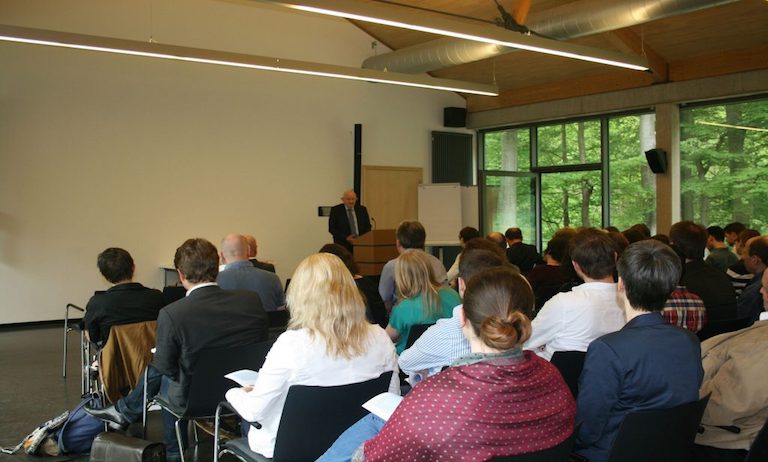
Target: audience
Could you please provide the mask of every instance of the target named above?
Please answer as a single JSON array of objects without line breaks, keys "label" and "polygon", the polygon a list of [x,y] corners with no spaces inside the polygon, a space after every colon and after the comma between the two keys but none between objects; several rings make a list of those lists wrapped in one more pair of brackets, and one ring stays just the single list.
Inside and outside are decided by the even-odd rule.
[{"label": "audience", "polygon": [[362,295],[366,308],[366,317],[369,322],[376,324],[383,328],[387,326],[387,312],[384,303],[379,294],[375,281],[371,278],[360,275],[357,264],[353,256],[345,247],[335,243],[324,245],[318,252],[333,254],[340,258],[352,275],[356,284]]},{"label": "audience", "polygon": [[[561,265],[563,259],[567,251],[570,240],[576,232],[568,227],[558,231],[548,243],[544,253],[545,264],[536,266],[525,275],[531,285],[536,299],[535,314],[539,312],[546,302],[559,292],[561,288],[566,281]],[[574,232],[561,232],[565,230],[569,230]]]},{"label": "audience", "polygon": [[284,308],[285,302],[284,294],[280,280],[276,274],[256,267],[248,260],[249,247],[245,237],[238,234],[230,234],[222,238],[220,256],[225,265],[218,275],[217,282],[222,289],[247,290],[257,293],[262,301],[262,306],[265,311],[276,311]]},{"label": "audience", "polygon": [[375,378],[388,371],[393,371],[389,391],[399,394],[399,380],[397,370],[397,360],[392,343],[382,328],[366,322],[364,303],[351,275],[339,258],[326,252],[309,256],[300,263],[293,275],[286,300],[291,314],[288,330],[279,337],[269,352],[253,387],[233,388],[226,393],[226,398],[244,419],[262,424],[260,429],[250,428],[248,435],[250,449],[268,458],[273,456],[275,441],[288,389],[292,385],[333,386],[359,382]]},{"label": "audience", "polygon": [[87,305],[83,320],[86,338],[100,347],[107,341],[111,326],[153,320],[157,319],[159,310],[166,304],[161,292],[155,289],[147,288],[137,282],[133,282],[133,277],[135,270],[135,265],[131,256],[126,250],[119,248],[107,248],[97,256],[97,265],[103,277],[113,285],[105,291],[98,291],[92,296]]},{"label": "audience", "polygon": [[670,230],[670,240],[685,258],[682,282],[689,290],[699,296],[705,304],[708,321],[731,319],[736,318],[736,296],[729,279],[724,273],[703,262],[704,252],[707,240],[707,232],[704,227],[689,221],[681,221],[673,225]]},{"label": "audience", "polygon": [[744,240],[740,240],[740,234],[747,229],[743,223],[737,222],[733,222],[725,226],[724,231],[724,236],[725,240],[729,246],[734,247],[738,241],[747,242]]},{"label": "audience", "polygon": [[[268,327],[267,316],[257,295],[248,291],[229,291],[221,289],[215,282],[218,271],[219,256],[214,245],[204,239],[187,239],[176,251],[174,261],[181,283],[187,290],[186,297],[168,305],[159,312],[156,347],[152,363],[147,368],[147,382],[142,378],[136,388],[114,405],[101,409],[85,407],[85,411],[96,417],[121,427],[127,427],[129,423],[141,421],[144,409],[144,391],[150,400],[162,391],[163,395],[171,404],[180,409],[185,409],[190,376],[200,352],[205,349],[231,347],[253,343],[267,338]],[[179,448],[174,429],[174,420],[170,414],[164,411],[164,439],[168,461],[180,460]]]},{"label": "audience", "polygon": [[741,232],[738,239],[735,243],[734,251],[739,257],[739,261],[729,267],[726,273],[734,288],[736,296],[738,297],[754,276],[746,267],[744,261],[744,256],[745,246],[741,243],[745,243],[752,238],[761,235],[757,230],[748,229]]},{"label": "audience", "polygon": [[[704,373],[704,377],[700,392],[701,396],[711,395],[701,422],[704,431],[696,436],[695,458],[696,462],[743,462],[747,452],[768,417],[768,383],[765,372],[765,366],[768,362],[768,321],[760,321],[748,328],[720,335],[705,341],[701,344]],[[768,272],[763,272],[761,289],[763,306],[768,311]]]},{"label": "audience", "polygon": [[[411,347],[401,353],[398,360],[400,368],[409,375],[411,384],[416,383],[423,377],[436,374],[459,358],[469,353],[470,349],[469,343],[462,333],[459,315],[461,304],[453,309],[452,317],[440,319],[423,333]],[[491,251],[481,249],[465,248],[461,255],[460,274],[458,281],[459,294],[463,296],[467,281],[479,272],[485,269],[497,267],[509,267],[506,259]]]},{"label": "audience", "polygon": [[248,258],[251,263],[257,268],[274,273],[276,272],[274,264],[260,261],[256,258],[257,256],[258,247],[257,242],[254,236],[246,234],[244,236],[248,244]]},{"label": "audience", "polygon": [[710,226],[707,230],[708,236],[706,246],[709,254],[705,260],[706,263],[724,272],[732,265],[738,261],[739,257],[728,248],[724,241],[725,237],[724,230],[718,226]]},{"label": "audience", "polygon": [[549,361],[555,351],[586,351],[591,341],[602,335],[619,330],[625,323],[624,312],[617,302],[617,286],[613,278],[617,255],[615,243],[607,233],[596,229],[591,228],[578,231],[570,242],[570,254],[573,267],[576,272],[585,282],[569,291],[557,294],[546,303],[533,321],[533,332],[524,347],[532,350]]},{"label": "audience", "polygon": [[508,268],[491,268],[478,273],[467,282],[464,305],[460,312],[462,331],[470,343],[471,354],[457,360],[452,367],[424,381],[408,393],[387,422],[373,415],[367,416],[348,429],[318,461],[323,462],[348,461],[354,450],[354,461],[476,460],[483,461],[496,457],[541,451],[560,444],[572,434],[574,426],[574,404],[568,388],[554,366],[520,347],[531,332],[529,316],[533,307],[533,294],[524,278]]},{"label": "audience", "polygon": [[737,314],[739,318],[748,318],[753,322],[758,320],[763,310],[763,301],[761,295],[761,283],[764,271],[768,265],[768,236],[759,236],[752,238],[745,242],[744,247],[743,258],[744,264],[747,270],[754,275],[753,279],[744,289],[738,299],[737,304]]},{"label": "audience", "polygon": [[499,246],[499,248],[506,252],[507,246],[507,241],[505,237],[501,232],[493,231],[486,234],[485,239],[489,240]]},{"label": "audience", "polygon": [[[670,295],[663,308],[662,315],[666,321],[673,325],[684,328],[694,333],[698,332],[706,325],[707,319],[706,306],[699,296],[689,291],[680,281]],[[681,261],[681,268],[685,263],[685,257],[678,248],[672,247]]]},{"label": "audience", "polygon": [[[435,257],[424,252],[426,237],[426,232],[422,224],[417,221],[403,221],[399,225],[396,231],[396,247],[399,255],[409,252],[420,252],[428,258],[436,280],[441,284],[447,284],[447,276],[445,268],[442,262]],[[388,313],[397,301],[397,293],[395,279],[395,270],[398,258],[390,260],[386,263],[382,270],[378,287],[380,295],[385,304]]]},{"label": "audience", "polygon": [[523,274],[527,274],[535,265],[543,263],[544,261],[534,245],[527,244],[523,243],[523,237],[521,229],[516,227],[512,227],[507,229],[504,235],[506,239],[507,246],[506,253],[508,261],[518,267]]},{"label": "audience", "polygon": [[[479,238],[480,234],[478,230],[472,227],[464,227],[459,232],[459,242],[462,248],[466,245],[467,242],[473,239]],[[454,287],[459,274],[460,253],[455,259],[451,267],[447,272],[447,281]]]},{"label": "audience", "polygon": [[594,462],[605,461],[624,417],[629,413],[644,410],[668,408],[697,400],[703,373],[700,358],[699,342],[695,335],[665,322],[659,312],[680,278],[681,268],[680,259],[667,245],[651,240],[645,240],[629,246],[618,262],[618,293],[624,308],[628,322],[621,330],[598,338],[589,345],[579,383],[579,392],[577,400],[577,420],[580,424],[575,447],[576,452]]},{"label": "audience", "polygon": [[449,287],[441,286],[435,278],[428,256],[422,252],[407,252],[400,255],[395,270],[395,278],[399,302],[392,310],[386,330],[390,337],[396,344],[396,349],[398,354],[404,350],[412,326],[418,324],[434,324],[439,318],[447,318],[451,316],[453,308],[461,303],[458,293]]}]

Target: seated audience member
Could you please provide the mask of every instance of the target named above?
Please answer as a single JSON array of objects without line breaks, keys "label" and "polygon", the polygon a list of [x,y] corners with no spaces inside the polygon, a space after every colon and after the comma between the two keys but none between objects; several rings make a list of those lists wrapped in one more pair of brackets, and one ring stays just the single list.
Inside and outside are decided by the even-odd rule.
[{"label": "seated audience member", "polygon": [[[740,241],[740,234],[747,229],[743,223],[737,222],[733,222],[725,226],[724,231],[724,236],[725,240],[729,246],[735,248],[736,243]],[[740,242],[746,242],[745,240]]]},{"label": "seated audience member", "polygon": [[681,221],[673,225],[670,230],[670,240],[685,258],[682,283],[691,292],[699,296],[705,304],[709,321],[732,319],[736,317],[736,300],[735,293],[729,279],[724,273],[705,263],[703,259],[707,238],[707,233],[704,227],[689,221]]},{"label": "seated audience member", "polygon": [[399,302],[392,310],[386,330],[390,337],[396,344],[397,354],[401,353],[404,349],[412,326],[418,324],[434,324],[439,318],[447,318],[451,316],[453,308],[461,303],[458,293],[449,287],[441,286],[435,279],[427,255],[422,252],[406,252],[398,257],[398,263],[395,270],[395,278]]},{"label": "seated audience member", "polygon": [[[609,236],[613,239],[616,245],[617,252],[617,256],[620,256],[623,251],[630,245],[630,243],[645,239],[639,239],[631,241],[627,239],[627,237],[622,233],[607,231]],[[637,234],[636,238],[640,236]]]},{"label": "seated audience member", "polygon": [[602,336],[590,344],[579,383],[579,394],[577,400],[577,420],[580,424],[576,441],[575,452],[588,458],[590,462],[605,461],[624,417],[631,412],[672,407],[697,400],[703,373],[700,358],[699,342],[694,334],[665,322],[659,312],[680,278],[681,268],[680,259],[670,247],[652,240],[645,240],[629,246],[618,262],[618,293],[626,312],[627,323],[620,331]]},{"label": "seated audience member", "polygon": [[267,271],[274,273],[276,272],[274,264],[260,261],[256,258],[258,249],[257,242],[254,236],[246,234],[244,236],[248,244],[248,260],[252,263],[254,267]]},{"label": "seated audience member", "polygon": [[707,228],[708,236],[706,246],[709,254],[705,260],[706,263],[724,272],[732,265],[738,262],[739,258],[736,254],[732,252],[724,242],[725,234],[722,228],[718,226],[711,226]]},{"label": "seated audience member", "polygon": [[137,282],[133,282],[135,267],[132,257],[126,250],[119,248],[107,248],[97,256],[97,265],[103,277],[113,285],[105,291],[98,291],[88,302],[84,316],[84,325],[86,338],[101,347],[107,340],[111,326],[153,320],[157,319],[159,310],[166,304],[161,292],[155,289],[147,288]]},{"label": "seated audience member", "polygon": [[517,266],[523,274],[527,274],[535,265],[543,263],[544,261],[535,246],[523,243],[523,237],[521,229],[516,227],[512,227],[507,229],[504,235],[508,246],[506,250],[507,257],[509,262]]},{"label": "seated audience member", "polygon": [[273,456],[275,441],[288,390],[291,385],[334,386],[360,382],[375,378],[388,371],[393,371],[389,392],[399,394],[399,379],[397,369],[397,360],[392,343],[382,328],[366,322],[364,303],[350,273],[339,258],[326,252],[308,256],[297,267],[288,290],[287,299],[291,317],[287,331],[278,338],[269,352],[253,387],[233,388],[226,393],[226,398],[244,419],[261,423],[262,428],[249,428],[248,437],[250,449],[268,458]]},{"label": "seated audience member", "polygon": [[[768,361],[768,321],[760,321],[748,328],[720,335],[707,340],[701,343],[704,377],[700,392],[701,396],[711,395],[701,422],[704,431],[696,436],[695,458],[696,462],[720,462],[743,461],[749,448],[768,417],[768,383],[765,372],[765,366]],[[762,299],[764,307],[768,311],[768,272],[764,272],[762,278]]]},{"label": "seated audience member", "polygon": [[493,242],[499,246],[499,248],[506,252],[507,246],[507,242],[505,237],[501,232],[493,231],[488,233],[484,238],[492,242]]},{"label": "seated audience member", "polygon": [[[84,408],[89,414],[122,427],[142,420],[144,390],[150,400],[161,392],[170,403],[182,409],[186,408],[186,399],[190,378],[200,352],[205,349],[233,347],[258,342],[267,338],[268,328],[267,316],[262,307],[260,298],[254,292],[222,290],[215,282],[218,271],[219,256],[214,245],[204,239],[188,239],[176,250],[174,261],[181,283],[187,290],[186,297],[168,305],[160,311],[158,318],[156,349],[151,365],[147,367],[147,383],[142,377],[137,387],[113,406],[102,409]],[[164,412],[164,439],[168,461],[180,460],[173,418],[169,413]]]},{"label": "seated audience member", "polygon": [[[445,268],[442,262],[434,256],[424,252],[426,237],[426,232],[422,224],[417,221],[403,221],[399,225],[396,231],[396,247],[399,255],[409,252],[420,252],[427,256],[433,271],[436,280],[441,284],[447,285],[447,276]],[[380,295],[385,304],[388,313],[397,301],[397,293],[395,281],[395,270],[398,259],[396,258],[387,262],[383,268],[380,278],[378,287]]]},{"label": "seated audience member", "polygon": [[452,367],[424,381],[408,393],[387,422],[370,414],[348,429],[317,462],[349,461],[351,453],[353,461],[412,461],[443,460],[486,461],[496,457],[541,451],[557,445],[572,435],[574,424],[574,404],[568,388],[554,366],[521,347],[531,331],[529,317],[533,304],[533,295],[525,278],[508,268],[493,268],[479,272],[467,282],[464,305],[460,312],[461,329],[470,343],[471,353],[455,361]]},{"label": "seated audience member", "polygon": [[760,236],[752,238],[745,242],[744,247],[744,263],[747,270],[755,276],[750,283],[742,292],[737,302],[737,318],[748,318],[753,321],[757,321],[763,311],[763,301],[761,295],[761,281],[766,268],[768,265],[768,236]]},{"label": "seated audience member", "polygon": [[366,307],[366,317],[369,322],[376,324],[383,328],[387,326],[387,315],[384,303],[379,295],[376,283],[371,278],[360,275],[358,267],[352,254],[344,247],[339,244],[325,244],[318,252],[333,254],[340,258],[352,275],[357,286],[361,293]]},{"label": "seated audience member", "polygon": [[[481,237],[480,236],[479,231],[472,227],[463,227],[459,233],[459,241],[462,248],[464,247],[469,240]],[[451,267],[447,272],[447,281],[453,286],[459,275],[459,269],[460,253],[455,259]]]},{"label": "seated audience member", "polygon": [[261,299],[264,311],[276,311],[284,308],[285,302],[284,294],[280,280],[276,274],[255,267],[248,259],[248,245],[245,237],[237,234],[229,234],[221,241],[221,258],[225,265],[224,269],[218,274],[217,281],[221,289],[234,290],[247,290],[257,293]]},{"label": "seated audience member", "polygon": [[739,258],[738,262],[730,266],[726,272],[734,288],[737,297],[739,297],[744,289],[752,280],[754,275],[746,268],[744,261],[745,257],[744,254],[745,248],[744,244],[751,238],[761,235],[757,230],[749,229],[741,232],[738,239],[735,243],[734,250]]},{"label": "seated audience member", "polygon": [[649,227],[644,223],[640,223],[633,225],[630,229],[637,231],[643,236],[643,240],[652,238],[651,237],[651,231]]},{"label": "seated audience member", "polygon": [[526,343],[524,348],[532,350],[549,361],[555,351],[586,351],[591,341],[602,335],[619,330],[625,323],[625,314],[617,302],[617,286],[613,278],[617,255],[615,241],[605,232],[591,228],[578,231],[570,242],[571,261],[575,271],[585,282],[569,291],[560,293],[552,297],[542,308],[533,321],[533,333]]},{"label": "seated audience member", "polygon": [[548,243],[544,253],[545,264],[536,266],[525,275],[531,285],[535,296],[536,302],[535,313],[539,312],[546,302],[559,292],[561,288],[566,281],[564,273],[562,272],[561,263],[567,251],[570,240],[574,233],[559,233],[558,231]]},{"label": "seated audience member", "polygon": [[633,227],[625,230],[620,233],[627,241],[628,245],[637,242],[647,239],[643,233],[639,230]]},{"label": "seated audience member", "polygon": [[[707,319],[706,308],[703,302],[699,296],[691,292],[680,282],[670,295],[662,311],[662,315],[666,321],[673,325],[684,328],[695,333],[699,331],[706,325]],[[685,262],[685,258],[680,250],[673,246],[671,248],[676,252],[681,261],[681,268]]]},{"label": "seated audience member", "polygon": [[[398,361],[401,370],[410,375],[411,383],[416,383],[423,377],[440,372],[443,368],[451,365],[454,361],[470,352],[469,343],[462,333],[459,315],[461,304],[453,309],[453,317],[440,319],[420,336],[412,346],[400,354]],[[461,255],[460,274],[458,281],[459,294],[463,296],[466,282],[479,272],[485,269],[497,267],[509,267],[506,259],[491,251],[481,249],[465,248]]]},{"label": "seated audience member", "polygon": [[656,240],[663,243],[667,245],[671,245],[671,242],[668,236],[664,234],[657,234],[653,236],[652,235],[651,239]]}]

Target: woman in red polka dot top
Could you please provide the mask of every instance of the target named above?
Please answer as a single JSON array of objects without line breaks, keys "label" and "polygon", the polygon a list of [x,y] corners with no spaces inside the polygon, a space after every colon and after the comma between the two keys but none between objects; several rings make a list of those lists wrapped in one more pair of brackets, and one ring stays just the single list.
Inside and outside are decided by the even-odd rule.
[{"label": "woman in red polka dot top", "polygon": [[534,305],[532,290],[523,277],[506,268],[492,268],[480,272],[467,282],[463,308],[460,317],[463,332],[470,343],[471,353],[455,362],[450,368],[420,383],[405,398],[386,423],[374,415],[367,416],[345,432],[320,461],[348,461],[353,451],[353,461],[485,461],[494,457],[541,451],[555,446],[566,440],[574,432],[575,402],[556,367],[529,351],[522,351],[521,346],[531,334],[530,313]]}]

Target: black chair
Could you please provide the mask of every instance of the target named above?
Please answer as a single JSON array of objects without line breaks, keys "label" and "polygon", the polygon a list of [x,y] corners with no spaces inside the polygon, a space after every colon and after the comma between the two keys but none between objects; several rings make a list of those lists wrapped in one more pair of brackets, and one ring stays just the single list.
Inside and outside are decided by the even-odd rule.
[{"label": "black chair", "polygon": [[578,351],[559,351],[554,353],[551,359],[551,364],[555,366],[560,372],[566,384],[569,388],[575,399],[578,394],[578,385],[581,372],[583,368],[586,353]]},{"label": "black chair", "polygon": [[666,409],[641,411],[630,413],[624,418],[609,454],[607,462],[646,462],[651,460],[655,462],[687,462],[691,460],[691,454],[694,442],[704,410],[709,399],[709,395],[702,399],[671,408]]},{"label": "black chair", "polygon": [[269,331],[269,339],[275,340],[281,334],[286,331],[287,325],[290,319],[290,312],[286,309],[273,311],[267,311]]},{"label": "black chair", "polygon": [[751,446],[748,454],[744,462],[763,462],[768,461],[768,421],[766,421],[761,430],[756,437]]},{"label": "black chair", "polygon": [[489,462],[568,462],[575,439],[576,431],[574,430],[570,437],[556,446],[541,451],[530,453],[507,456],[501,456],[490,459]]},{"label": "black chair", "polygon": [[416,324],[411,326],[407,340],[405,348],[407,349],[411,347],[415,342],[427,329],[434,324]]},{"label": "black chair", "polygon": [[700,341],[703,341],[714,336],[739,330],[750,326],[754,322],[749,318],[739,318],[741,319],[720,320],[710,321],[696,334]]},{"label": "black chair", "polygon": [[[294,385],[289,388],[279,425],[273,458],[269,459],[250,450],[246,437],[224,442],[220,448],[218,442],[219,426],[217,418],[214,454],[214,461],[218,461],[219,454],[229,453],[246,462],[303,462],[315,460],[325,452],[344,431],[368,413],[361,405],[369,399],[389,389],[392,372],[386,372],[377,378],[358,383],[330,387]],[[224,401],[216,412],[230,405]]]},{"label": "black chair", "polygon": [[[215,417],[218,403],[222,401],[227,390],[238,385],[223,376],[229,373],[241,369],[249,369],[258,371],[264,363],[266,355],[272,346],[273,341],[265,341],[260,343],[224,348],[218,348],[203,350],[200,354],[190,376],[186,408],[181,408],[170,402],[164,397],[159,395],[154,398],[154,402],[163,409],[169,412],[176,418],[175,429],[183,462],[184,454],[181,423],[204,419],[211,419]],[[197,429],[195,425],[195,437],[197,440]]]}]

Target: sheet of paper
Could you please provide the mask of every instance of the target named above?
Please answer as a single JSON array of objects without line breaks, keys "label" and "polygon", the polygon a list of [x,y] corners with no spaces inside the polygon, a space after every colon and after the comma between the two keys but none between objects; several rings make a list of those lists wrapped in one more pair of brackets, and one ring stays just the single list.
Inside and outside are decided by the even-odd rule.
[{"label": "sheet of paper", "polygon": [[235,371],[225,375],[224,377],[228,379],[232,380],[242,386],[254,385],[256,381],[258,376],[258,372],[252,370],[246,369]]},{"label": "sheet of paper", "polygon": [[390,418],[393,413],[404,397],[390,392],[384,392],[372,398],[363,404],[362,407],[370,412],[386,421]]}]

